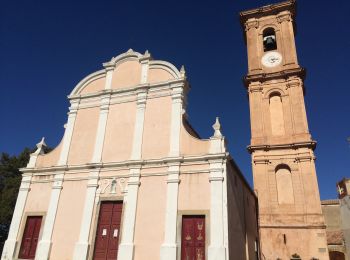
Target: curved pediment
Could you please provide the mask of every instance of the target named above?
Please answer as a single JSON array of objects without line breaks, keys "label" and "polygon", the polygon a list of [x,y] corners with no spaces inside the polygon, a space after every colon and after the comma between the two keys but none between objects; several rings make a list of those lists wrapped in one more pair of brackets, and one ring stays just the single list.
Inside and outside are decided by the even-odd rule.
[{"label": "curved pediment", "polygon": [[185,74],[184,70],[179,71],[174,65],[168,62],[159,60],[153,60],[149,52],[147,50],[143,55],[130,49],[128,51],[112,58],[109,62],[103,63],[104,68],[87,76],[78,83],[70,94],[70,96],[83,95],[97,93],[106,89],[126,89],[135,87],[141,84],[155,84],[183,78],[185,78]]}]

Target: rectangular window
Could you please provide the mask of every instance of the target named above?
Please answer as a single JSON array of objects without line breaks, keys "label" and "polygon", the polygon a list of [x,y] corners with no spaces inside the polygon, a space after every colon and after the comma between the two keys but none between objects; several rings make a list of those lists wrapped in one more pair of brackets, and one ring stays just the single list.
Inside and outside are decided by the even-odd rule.
[{"label": "rectangular window", "polygon": [[205,216],[201,215],[189,215],[182,217],[182,224],[181,247],[181,260],[190,260],[194,259],[199,260],[205,260]]},{"label": "rectangular window", "polygon": [[42,220],[42,216],[29,216],[27,218],[24,231],[21,245],[19,254],[19,258],[24,259],[34,259],[38,242],[41,225]]}]

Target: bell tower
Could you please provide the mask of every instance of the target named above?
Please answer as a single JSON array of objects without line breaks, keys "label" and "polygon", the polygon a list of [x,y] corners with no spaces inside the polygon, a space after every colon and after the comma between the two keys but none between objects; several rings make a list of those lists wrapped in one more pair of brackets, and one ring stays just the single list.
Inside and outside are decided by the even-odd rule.
[{"label": "bell tower", "polygon": [[248,73],[244,80],[249,96],[251,124],[251,143],[248,149],[252,156],[252,164],[254,183],[254,188],[257,194],[259,203],[259,220],[261,239],[261,251],[264,259],[289,259],[298,255],[302,259],[328,259],[328,253],[324,220],[322,213],[316,173],[314,150],[317,144],[312,139],[309,132],[304,100],[304,85],[305,71],[298,63],[295,41],[296,26],[295,22],[296,12],[296,2],[291,0],[241,12],[240,17],[245,33],[248,57]]}]

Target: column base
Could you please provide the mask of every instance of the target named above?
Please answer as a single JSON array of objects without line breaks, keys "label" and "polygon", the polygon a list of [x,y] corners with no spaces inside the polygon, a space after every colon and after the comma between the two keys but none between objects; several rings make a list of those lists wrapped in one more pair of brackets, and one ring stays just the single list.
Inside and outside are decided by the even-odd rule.
[{"label": "column base", "polygon": [[177,258],[177,244],[162,244],[160,252],[160,259],[163,260],[176,260]]},{"label": "column base", "polygon": [[226,251],[225,247],[215,246],[209,246],[208,249],[208,260],[225,260],[226,258]]},{"label": "column base", "polygon": [[132,260],[133,258],[134,248],[134,244],[132,243],[122,243],[119,245],[118,252],[118,259],[127,260]]},{"label": "column base", "polygon": [[35,259],[36,260],[48,260],[51,248],[52,242],[48,240],[41,240],[38,245],[36,254]]},{"label": "column base", "polygon": [[15,258],[14,255],[17,242],[16,240],[8,239],[5,242],[1,258],[1,260],[11,260]]},{"label": "column base", "polygon": [[73,259],[74,260],[86,260],[88,257],[89,243],[83,242],[79,242],[75,244]]}]

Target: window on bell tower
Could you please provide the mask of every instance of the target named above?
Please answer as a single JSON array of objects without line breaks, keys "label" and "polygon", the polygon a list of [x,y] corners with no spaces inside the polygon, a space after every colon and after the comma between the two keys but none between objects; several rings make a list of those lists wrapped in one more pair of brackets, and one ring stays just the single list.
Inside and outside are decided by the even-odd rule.
[{"label": "window on bell tower", "polygon": [[277,44],[275,30],[272,28],[268,28],[263,31],[263,40],[264,52],[275,50],[277,49]]}]

